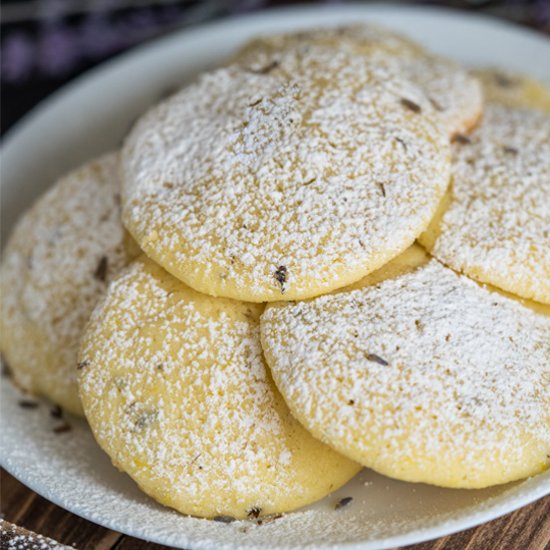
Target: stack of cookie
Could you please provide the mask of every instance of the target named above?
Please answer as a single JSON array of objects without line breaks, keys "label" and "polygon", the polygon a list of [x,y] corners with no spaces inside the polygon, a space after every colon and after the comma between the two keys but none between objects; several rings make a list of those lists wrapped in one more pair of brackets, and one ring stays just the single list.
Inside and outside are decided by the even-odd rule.
[{"label": "stack of cookie", "polygon": [[87,418],[96,439],[115,464],[158,501],[187,514],[211,518],[247,518],[287,512],[314,501],[343,485],[365,465],[394,478],[449,487],[478,488],[531,476],[550,467],[550,90],[527,78],[487,70],[476,75],[398,35],[369,25],[264,37],[248,43],[226,66],[208,73],[141,116],[119,152],[106,155],[65,176],[23,216],[7,246],[1,269],[3,290],[1,347],[18,385]]}]

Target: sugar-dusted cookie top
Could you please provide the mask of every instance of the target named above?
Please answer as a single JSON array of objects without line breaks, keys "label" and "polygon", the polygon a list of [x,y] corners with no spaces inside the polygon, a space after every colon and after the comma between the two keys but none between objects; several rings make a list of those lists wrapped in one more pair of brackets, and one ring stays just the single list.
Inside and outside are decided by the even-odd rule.
[{"label": "sugar-dusted cookie top", "polygon": [[470,137],[457,139],[453,148],[453,177],[451,189],[435,219],[420,240],[433,255],[452,268],[482,282],[486,282],[523,297],[550,304],[550,116],[543,112],[494,104],[487,105],[483,123]]},{"label": "sugar-dusted cookie top", "polygon": [[202,75],[198,81],[148,112],[137,122],[123,149],[123,219],[144,252],[178,278],[201,292],[256,302],[306,298],[350,284],[380,266],[409,246],[428,224],[449,181],[449,154],[445,130],[433,106],[415,86],[401,80],[392,68],[369,66],[356,56],[319,50],[306,55],[290,53],[292,66],[301,68],[293,75],[288,74],[286,61],[254,70],[231,66]]},{"label": "sugar-dusted cookie top", "polygon": [[530,77],[512,72],[494,68],[474,70],[473,73],[482,83],[484,95],[486,100],[514,107],[537,109],[550,112],[550,87],[546,84]]},{"label": "sugar-dusted cookie top", "polygon": [[118,467],[130,475],[147,494],[183,513],[206,517],[227,516],[238,518],[255,517],[292,510],[324,496],[346,482],[359,470],[359,466],[315,439],[293,418],[273,382],[263,359],[259,335],[259,316],[264,306],[211,297],[195,292],[144,257],[131,265],[109,288],[106,297],[94,312],[83,341],[79,367],[80,393],[86,416],[97,440]]},{"label": "sugar-dusted cookie top", "polygon": [[323,47],[352,54],[368,55],[374,53],[382,52],[396,57],[416,55],[422,55],[426,52],[423,47],[414,41],[400,34],[383,27],[372,24],[357,24],[353,25],[307,29],[286,33],[261,36],[252,39],[245,43],[230,61],[236,62],[254,67],[263,61],[272,60],[282,53],[294,50]]},{"label": "sugar-dusted cookie top", "polygon": [[446,125],[451,136],[462,133],[466,133],[477,124],[481,116],[483,99],[480,84],[475,76],[450,59],[430,53],[413,41],[392,31],[373,25],[357,25],[322,28],[261,37],[251,40],[234,56],[233,61],[247,67],[256,69],[281,61],[281,56],[290,51],[306,52],[320,48],[330,51],[341,51],[360,56],[369,64],[392,64],[402,77],[409,80],[419,87],[439,112]]},{"label": "sugar-dusted cookie top", "polygon": [[550,319],[548,306],[527,306],[458,274],[413,249],[348,290],[302,302],[269,304],[261,318],[262,346],[276,383],[293,413],[314,435],[360,463],[395,478],[450,487],[477,488],[511,481],[539,473],[550,466]]},{"label": "sugar-dusted cookie top", "polygon": [[125,237],[120,217],[120,195],[118,175],[118,154],[110,154],[84,165],[62,178],[25,213],[17,225],[7,245],[0,268],[2,289],[1,322],[0,338],[2,351],[11,367],[16,382],[25,389],[48,397],[73,413],[82,414],[77,392],[76,373],[78,346],[83,329],[94,307],[112,276],[128,262],[129,255],[124,246]]}]

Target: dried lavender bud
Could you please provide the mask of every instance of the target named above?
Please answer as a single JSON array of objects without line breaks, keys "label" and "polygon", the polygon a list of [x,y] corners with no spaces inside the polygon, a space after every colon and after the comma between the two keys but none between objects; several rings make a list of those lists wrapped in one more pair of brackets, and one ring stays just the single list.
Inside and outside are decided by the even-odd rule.
[{"label": "dried lavender bud", "polygon": [[379,356],[373,353],[370,353],[366,355],[367,360],[378,363],[379,364],[383,366],[388,366],[389,364],[388,362]]},{"label": "dried lavender bud", "polygon": [[13,375],[10,368],[4,357],[2,355],[1,359],[2,367],[1,375],[5,378],[9,378]]},{"label": "dried lavender bud", "polygon": [[406,98],[401,98],[400,103],[405,107],[415,113],[420,113],[422,109],[419,105],[412,101]]},{"label": "dried lavender bud", "polygon": [[59,405],[55,405],[50,411],[50,416],[53,418],[58,419],[62,418],[63,414],[63,410],[62,409]]},{"label": "dried lavender bud", "polygon": [[470,144],[471,142],[470,138],[462,134],[458,134],[454,136],[453,141],[454,142],[455,142],[462,145]]},{"label": "dried lavender bud", "polygon": [[338,510],[349,505],[352,502],[353,498],[354,497],[345,497],[343,498],[337,502],[334,508],[336,510]]},{"label": "dried lavender bud", "polygon": [[140,414],[135,418],[134,423],[134,427],[132,431],[135,432],[141,431],[149,426],[154,422],[155,422],[158,416],[158,411],[145,411]]},{"label": "dried lavender bud", "polygon": [[38,407],[40,405],[36,402],[31,400],[27,400],[23,399],[18,402],[18,404],[21,408],[28,409],[34,409]]},{"label": "dried lavender bud", "polygon": [[248,70],[253,73],[256,74],[267,74],[279,66],[279,61],[277,60],[273,60],[272,62],[265,66],[258,69],[254,69],[250,68]]},{"label": "dried lavender bud", "polygon": [[68,432],[72,430],[72,428],[69,424],[65,423],[66,424],[63,424],[54,428],[53,431],[56,434],[60,434]]},{"label": "dried lavender bud", "polygon": [[106,256],[102,256],[100,260],[94,273],[94,277],[98,280],[102,282],[105,282],[107,274],[108,264],[108,259]]},{"label": "dried lavender bud", "polygon": [[234,517],[223,515],[219,515],[221,516],[216,516],[211,519],[214,521],[228,524],[233,522],[236,521]]},{"label": "dried lavender bud", "polygon": [[275,278],[279,283],[281,286],[281,292],[284,293],[285,288],[285,284],[287,280],[288,271],[286,267],[287,266],[282,265],[280,266],[279,266],[275,272]]},{"label": "dried lavender bud", "polygon": [[247,517],[250,519],[254,519],[258,518],[262,510],[261,507],[252,507],[251,509],[247,511]]},{"label": "dried lavender bud", "polygon": [[407,144],[402,138],[396,137],[395,140],[402,145],[402,146],[405,152],[408,148]]}]

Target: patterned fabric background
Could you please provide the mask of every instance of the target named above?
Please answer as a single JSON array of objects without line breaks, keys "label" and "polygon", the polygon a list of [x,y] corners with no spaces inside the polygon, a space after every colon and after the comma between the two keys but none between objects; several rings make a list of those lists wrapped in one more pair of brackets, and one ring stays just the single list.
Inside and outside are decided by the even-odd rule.
[{"label": "patterned fabric background", "polygon": [[[137,44],[182,27],[197,24],[207,20],[294,2],[259,0],[2,0],[0,53],[2,85],[2,109],[1,128],[2,134],[39,101],[67,81],[94,65]],[[500,1],[468,0],[437,2],[416,1],[407,3],[446,5],[486,13],[516,21],[550,34],[550,0],[508,0]]]}]

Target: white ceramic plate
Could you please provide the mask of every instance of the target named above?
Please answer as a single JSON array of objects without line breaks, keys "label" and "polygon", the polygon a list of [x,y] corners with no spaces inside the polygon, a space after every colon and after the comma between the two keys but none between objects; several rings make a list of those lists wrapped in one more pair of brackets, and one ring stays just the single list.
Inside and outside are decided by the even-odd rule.
[{"label": "white ceramic plate", "polygon": [[[182,548],[339,548],[388,548],[442,536],[495,518],[550,493],[550,472],[524,481],[484,490],[449,490],[395,481],[366,471],[333,495],[311,507],[260,526],[250,522],[226,524],[186,517],[159,505],[140,492],[127,476],[115,470],[96,444],[85,422],[71,418],[72,431],[55,435],[48,404],[42,400],[39,408],[31,410],[18,407],[19,393],[4,379],[1,385],[1,464],[26,485],[60,506],[94,522],[140,538]],[[176,34],[137,49],[110,62],[80,78],[34,110],[8,136],[3,151],[2,174],[2,210],[3,236],[24,208],[62,172],[99,153],[117,146],[135,117],[170,88],[192,78],[198,71],[218,63],[251,35],[315,25],[328,25],[345,22],[373,21],[405,33],[435,50],[473,65],[496,65],[529,73],[550,82],[550,40],[526,30],[497,21],[439,9],[423,9],[374,5],[364,6],[295,8],[228,20]],[[345,496],[355,497],[349,506],[335,512],[333,503]]]}]

